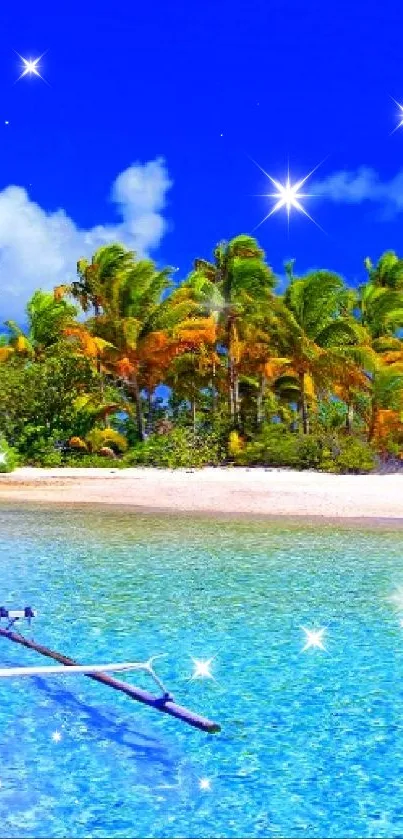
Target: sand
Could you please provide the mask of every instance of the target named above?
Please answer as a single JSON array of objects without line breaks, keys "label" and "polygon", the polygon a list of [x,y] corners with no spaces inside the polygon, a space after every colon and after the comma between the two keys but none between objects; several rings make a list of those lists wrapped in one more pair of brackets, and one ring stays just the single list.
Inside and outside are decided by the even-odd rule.
[{"label": "sand", "polygon": [[239,515],[249,515],[296,518],[321,518],[331,520],[387,520],[397,526],[403,526],[403,474],[381,475],[335,475],[312,472],[297,472],[277,469],[207,468],[200,470],[163,470],[147,468],[118,469],[110,468],[56,468],[42,469],[24,467],[10,474],[0,475],[0,502],[71,505],[99,504],[113,506],[130,507],[136,510]]}]

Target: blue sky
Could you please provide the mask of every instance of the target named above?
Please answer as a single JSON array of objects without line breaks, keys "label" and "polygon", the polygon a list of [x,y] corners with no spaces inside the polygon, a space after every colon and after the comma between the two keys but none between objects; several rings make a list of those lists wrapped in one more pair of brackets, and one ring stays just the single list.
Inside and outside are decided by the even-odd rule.
[{"label": "blue sky", "polygon": [[[403,128],[390,135],[399,120],[393,98],[403,102],[402,29],[403,17],[396,0],[326,3],[321,0],[259,0],[171,2],[70,2],[64,5],[21,0],[2,11],[0,42],[0,317],[19,316],[29,295],[38,286],[49,288],[74,274],[76,259],[115,237],[162,262],[179,267],[178,277],[185,276],[196,256],[208,257],[217,240],[252,231],[271,207],[271,200],[255,196],[273,190],[250,157],[276,178],[284,179],[289,159],[291,175],[297,179],[324,160],[306,187],[317,195],[304,203],[326,234],[298,213],[292,215],[288,232],[285,213],[278,213],[255,231],[275,271],[281,273],[284,259],[294,257],[297,271],[324,266],[340,272],[352,284],[364,278],[363,259],[368,255],[376,259],[385,248],[401,249],[403,213]],[[31,59],[46,51],[40,68],[49,85],[34,76],[15,83],[21,64],[14,50]]]}]

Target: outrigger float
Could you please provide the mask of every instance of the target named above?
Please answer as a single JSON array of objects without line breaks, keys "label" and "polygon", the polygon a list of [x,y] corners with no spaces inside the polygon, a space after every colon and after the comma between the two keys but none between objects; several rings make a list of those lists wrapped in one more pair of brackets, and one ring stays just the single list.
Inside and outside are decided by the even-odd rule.
[{"label": "outrigger float", "polygon": [[[132,699],[178,719],[196,728],[209,733],[215,733],[221,730],[220,725],[186,708],[175,703],[172,696],[155,673],[152,665],[153,657],[146,662],[128,662],[107,664],[83,665],[68,657],[36,642],[15,631],[17,621],[24,618],[30,623],[37,613],[30,606],[20,610],[10,610],[0,606],[0,624],[2,619],[6,619],[7,623],[5,628],[0,627],[0,636],[58,662],[60,666],[53,665],[49,666],[19,667],[0,668],[0,678],[9,678],[27,676],[67,676],[77,674],[82,674],[111,688],[125,694]],[[160,696],[156,696],[146,691],[110,676],[108,672],[126,672],[135,670],[141,670],[148,673],[162,692]]]}]

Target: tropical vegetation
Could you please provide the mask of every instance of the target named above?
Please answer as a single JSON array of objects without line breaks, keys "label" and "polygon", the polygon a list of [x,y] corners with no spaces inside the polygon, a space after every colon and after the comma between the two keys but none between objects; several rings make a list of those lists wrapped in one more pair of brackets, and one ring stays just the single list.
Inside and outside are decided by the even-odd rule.
[{"label": "tropical vegetation", "polygon": [[99,248],[90,259],[77,261],[77,279],[49,291],[37,290],[27,304],[24,327],[8,319],[0,336],[0,472],[18,464],[51,465],[101,465],[187,467],[222,464],[319,469],[340,472],[367,472],[380,468],[398,468],[403,461],[403,260],[389,250],[374,264],[366,258],[367,281],[356,289],[331,270],[315,270],[299,276],[292,261],[285,265],[287,284],[282,291],[256,239],[243,235],[217,245],[210,260],[196,259],[189,275],[181,282],[174,281],[174,270],[159,267],[117,243]]}]

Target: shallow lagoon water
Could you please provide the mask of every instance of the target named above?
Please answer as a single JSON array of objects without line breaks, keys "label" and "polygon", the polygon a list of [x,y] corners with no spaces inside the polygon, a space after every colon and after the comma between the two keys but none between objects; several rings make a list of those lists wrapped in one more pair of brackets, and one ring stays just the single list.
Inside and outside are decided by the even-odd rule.
[{"label": "shallow lagoon water", "polygon": [[[168,517],[96,510],[1,508],[0,513],[1,603],[9,606],[32,605],[40,611],[31,631],[37,640],[87,663],[146,659],[152,654],[165,653],[155,667],[178,701],[222,723],[222,732],[211,737],[132,701],[84,677],[15,679],[0,682],[0,820],[2,837],[140,837],[403,837],[403,612],[389,599],[403,584],[403,533],[269,523]],[[35,654],[0,639],[2,666],[50,663]],[[302,650],[306,639],[302,628],[325,628],[325,649]],[[192,679],[193,659],[211,659],[214,680]],[[145,674],[131,674],[123,678],[153,689]]]}]

